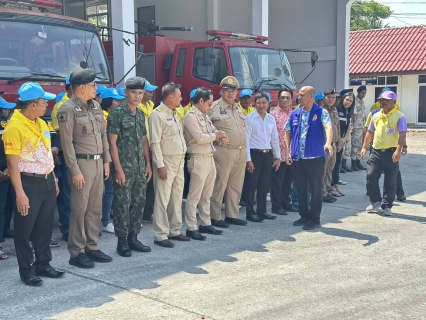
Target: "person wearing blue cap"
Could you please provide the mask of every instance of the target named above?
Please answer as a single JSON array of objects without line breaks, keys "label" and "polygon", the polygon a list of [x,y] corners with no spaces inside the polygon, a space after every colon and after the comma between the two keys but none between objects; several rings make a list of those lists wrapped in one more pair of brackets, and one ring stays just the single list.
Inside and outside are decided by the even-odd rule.
[{"label": "person wearing blue cap", "polygon": [[[20,110],[15,111],[4,131],[3,138],[10,178],[13,186],[12,194],[16,199],[14,207],[14,224],[15,228],[14,241],[21,279],[26,284],[32,286],[39,286],[43,282],[38,276],[44,276],[52,278],[57,278],[63,276],[64,272],[57,271],[50,266],[51,252],[49,245],[51,238],[55,208],[55,199],[59,192],[57,181],[53,170],[54,164],[52,152],[50,131],[45,121],[40,118],[46,113],[47,101],[56,98],[54,94],[46,93],[38,83],[28,82],[22,85],[18,91],[18,98],[17,103]],[[29,242],[32,241],[35,252],[35,262]]]},{"label": "person wearing blue cap", "polygon": [[109,262],[113,259],[100,251],[98,247],[100,224],[102,213],[103,181],[109,177],[111,160],[102,110],[99,105],[94,99],[96,95],[96,72],[91,69],[77,69],[71,75],[70,80],[73,90],[73,96],[62,105],[57,115],[62,149],[70,178],[71,196],[71,211],[69,227],[68,248],[70,255],[69,264],[82,268],[92,268],[96,265],[92,261],[103,262]]},{"label": "person wearing blue cap", "polygon": [[[391,91],[391,89],[387,87],[384,87],[379,95],[378,99],[377,100],[372,106],[370,110],[370,111],[379,110],[381,108],[380,103],[381,96],[383,92],[387,91]],[[398,102],[396,102],[395,107],[396,109],[400,111],[400,106]]]},{"label": "person wearing blue cap", "polygon": [[[3,142],[1,139],[3,133],[11,114],[11,110],[17,105],[14,103],[9,103],[0,97],[0,243],[5,241],[4,238],[9,237],[13,238],[13,230],[10,230],[10,226],[13,213],[13,200],[11,194],[11,189],[9,172],[7,167],[6,156]],[[4,252],[0,245],[0,260],[5,259],[9,256]]]},{"label": "person wearing blue cap", "polygon": [[351,146],[351,169],[354,171],[367,170],[361,163],[361,151],[364,138],[364,126],[366,119],[364,98],[365,98],[367,90],[365,84],[357,88],[357,95],[355,101],[355,111],[352,117],[352,123]]},{"label": "person wearing blue cap", "polygon": [[120,96],[125,96],[125,91],[124,93],[125,87],[119,87],[121,88],[116,88],[117,91]]},{"label": "person wearing blue cap", "polygon": [[[59,164],[55,166],[55,173],[58,179],[59,187],[61,191],[57,198],[57,203],[60,227],[60,231],[62,235],[62,239],[67,242],[69,234],[69,222],[71,211],[70,201],[71,193],[68,177],[68,170],[66,165],[62,148],[60,144],[60,139],[54,139],[58,142],[58,146],[59,151],[58,156],[59,160]],[[51,115],[51,120],[52,126],[58,136],[60,136],[58,119],[57,116],[58,112],[64,103],[68,101],[72,97],[73,91],[70,81],[70,75],[66,78],[65,85],[66,92],[60,99],[61,93],[56,98],[56,103],[53,108]]]},{"label": "person wearing blue cap", "polygon": [[[154,85],[145,80],[145,85],[144,92],[141,103],[138,106],[143,112],[145,116],[145,123],[147,134],[147,138],[149,145],[150,143],[149,122],[149,118],[151,114],[154,109],[155,104],[152,100],[154,95],[154,91],[159,87]],[[143,220],[147,221],[152,222],[152,217],[154,206],[154,195],[155,197],[154,190],[153,179],[147,182],[146,199],[143,216]],[[152,160],[150,160],[151,166],[152,168]]]},{"label": "person wearing blue cap", "polygon": [[240,98],[238,104],[241,108],[245,116],[249,115],[251,113],[255,110],[252,106],[251,104],[252,102],[252,98],[253,94],[252,90],[248,89],[242,89],[240,93]]},{"label": "person wearing blue cap", "polygon": [[323,93],[319,93],[315,95],[315,101],[318,105],[322,107],[324,104],[324,95]]},{"label": "person wearing blue cap", "polygon": [[103,91],[107,89],[106,86],[102,85],[98,85],[100,86],[97,86],[95,99],[100,105],[102,101],[102,99],[101,95]]}]

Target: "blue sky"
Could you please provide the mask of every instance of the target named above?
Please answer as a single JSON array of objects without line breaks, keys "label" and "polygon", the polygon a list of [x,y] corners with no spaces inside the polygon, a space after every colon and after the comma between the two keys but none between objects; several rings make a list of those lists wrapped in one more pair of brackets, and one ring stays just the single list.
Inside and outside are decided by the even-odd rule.
[{"label": "blue sky", "polygon": [[[401,16],[391,17],[384,22],[391,24],[389,26],[399,27],[413,25],[418,25],[422,24],[426,25],[426,0],[375,0],[378,2],[386,5],[390,7],[394,12],[394,14],[416,13],[419,15],[413,16]],[[401,21],[397,20],[400,19]]]}]

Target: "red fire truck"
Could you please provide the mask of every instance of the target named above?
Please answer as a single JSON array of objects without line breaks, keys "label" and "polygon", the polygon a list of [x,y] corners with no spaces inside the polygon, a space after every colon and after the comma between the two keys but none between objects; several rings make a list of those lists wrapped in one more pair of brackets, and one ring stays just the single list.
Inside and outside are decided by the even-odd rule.
[{"label": "red fire truck", "polygon": [[[63,5],[55,1],[35,0],[18,0],[41,8],[41,12],[8,9],[0,8],[0,90],[4,91],[3,97],[8,101],[15,101],[19,87],[26,81],[37,81],[45,90],[56,94],[65,91],[65,79],[73,71],[78,68],[93,68],[97,73],[97,83],[111,86],[113,82],[107,59],[96,26],[86,21],[42,11],[48,9],[59,8]],[[49,118],[55,101],[50,101],[45,117]]]},{"label": "red fire truck", "polygon": [[[152,83],[161,86],[167,82],[173,82],[182,85],[183,104],[189,102],[189,94],[192,89],[198,87],[209,87],[213,90],[215,98],[219,97],[220,82],[226,75],[232,75],[238,79],[241,88],[249,88],[256,92],[260,90],[266,90],[270,92],[273,99],[277,100],[278,91],[284,87],[295,90],[295,83],[289,62],[283,49],[265,44],[267,37],[216,30],[212,30],[205,32],[212,38],[208,41],[195,41],[159,36],[152,36],[138,39],[138,48],[143,48],[144,56],[136,63],[136,74],[146,78]],[[103,42],[110,64],[113,58],[112,42]],[[156,101],[161,101],[161,92],[157,89],[156,96]],[[314,65],[316,53],[313,52],[311,57]],[[300,50],[290,50],[300,52]]]}]

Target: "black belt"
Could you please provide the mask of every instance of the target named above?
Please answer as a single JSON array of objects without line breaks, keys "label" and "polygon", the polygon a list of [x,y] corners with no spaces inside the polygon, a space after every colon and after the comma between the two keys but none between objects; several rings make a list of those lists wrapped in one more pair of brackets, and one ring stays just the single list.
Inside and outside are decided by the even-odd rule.
[{"label": "black belt", "polygon": [[268,153],[272,151],[272,149],[250,149],[250,151],[265,153]]},{"label": "black belt", "polygon": [[38,178],[42,178],[47,179],[53,174],[51,172],[47,174],[41,174],[31,173],[21,172],[21,175],[34,177]]},{"label": "black belt", "polygon": [[76,158],[79,159],[94,160],[98,160],[103,158],[103,155],[102,154],[96,155],[90,155],[80,154],[76,154]]},{"label": "black belt", "polygon": [[376,149],[374,148],[372,149],[378,152],[383,152],[392,151],[396,151],[397,148],[395,147],[391,148],[385,149]]}]

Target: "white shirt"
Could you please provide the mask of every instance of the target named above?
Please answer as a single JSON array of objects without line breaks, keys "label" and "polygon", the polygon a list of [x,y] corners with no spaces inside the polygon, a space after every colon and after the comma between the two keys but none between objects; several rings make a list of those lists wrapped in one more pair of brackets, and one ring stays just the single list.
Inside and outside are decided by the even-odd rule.
[{"label": "white shirt", "polygon": [[272,149],[274,154],[274,158],[281,158],[278,135],[275,118],[267,112],[263,120],[256,110],[250,114],[246,118],[246,122],[247,142],[246,146],[247,156],[247,161],[251,161],[250,149]]}]

